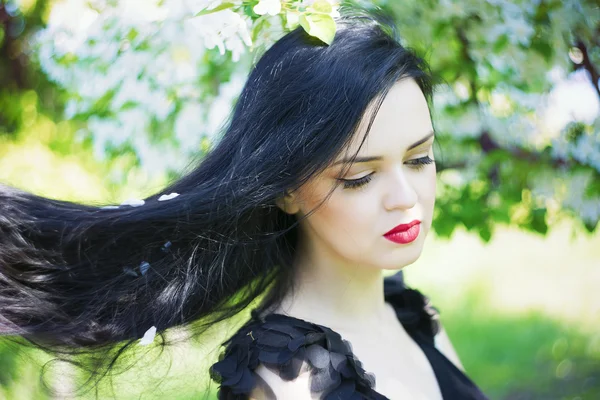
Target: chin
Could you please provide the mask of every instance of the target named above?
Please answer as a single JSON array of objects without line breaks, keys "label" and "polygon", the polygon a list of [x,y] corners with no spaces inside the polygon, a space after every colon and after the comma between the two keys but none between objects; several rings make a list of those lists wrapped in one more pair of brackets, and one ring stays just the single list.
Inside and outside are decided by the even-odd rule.
[{"label": "chin", "polygon": [[414,254],[405,254],[400,257],[395,257],[387,262],[383,264],[379,264],[379,270],[398,270],[403,268],[415,262],[419,259],[420,255],[420,251]]},{"label": "chin", "polygon": [[392,266],[384,268],[387,269],[400,269],[405,267],[416,262],[420,258],[423,248],[423,244],[421,238],[420,238],[404,247],[397,249],[397,253],[394,253],[394,261]]}]

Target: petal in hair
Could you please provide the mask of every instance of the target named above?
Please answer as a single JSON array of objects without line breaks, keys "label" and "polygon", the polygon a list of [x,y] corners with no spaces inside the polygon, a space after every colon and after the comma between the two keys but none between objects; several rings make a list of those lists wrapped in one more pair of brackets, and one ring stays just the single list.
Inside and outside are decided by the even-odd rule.
[{"label": "petal in hair", "polygon": [[170,241],[168,241],[162,246],[161,250],[166,253],[167,252],[169,251],[172,244]]},{"label": "petal in hair", "polygon": [[145,204],[145,202],[144,200],[136,199],[129,199],[120,204],[123,205],[129,205],[133,207],[136,207],[141,206]]},{"label": "petal in hair", "polygon": [[126,275],[129,275],[134,277],[138,277],[138,275],[132,268],[128,267],[124,267],[123,270]]},{"label": "petal in hair", "polygon": [[161,195],[158,199],[158,201],[163,201],[172,199],[180,195],[177,193],[172,193],[168,195]]},{"label": "petal in hair", "polygon": [[145,346],[151,344],[154,340],[156,333],[157,330],[155,326],[153,326],[147,330],[144,335],[140,341],[139,345],[141,345]]},{"label": "petal in hair", "polygon": [[139,268],[142,275],[145,275],[149,268],[150,268],[150,264],[148,262],[144,261],[140,264]]}]

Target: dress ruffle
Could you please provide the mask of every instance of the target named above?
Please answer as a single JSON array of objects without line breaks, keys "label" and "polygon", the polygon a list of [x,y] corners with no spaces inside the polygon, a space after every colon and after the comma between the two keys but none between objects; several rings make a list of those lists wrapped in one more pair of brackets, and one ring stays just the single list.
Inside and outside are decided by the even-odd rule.
[{"label": "dress ruffle", "polygon": [[351,344],[334,331],[326,327],[289,316],[278,314],[271,314],[261,319],[254,310],[251,321],[242,327],[227,343],[226,351],[221,354],[219,361],[210,368],[211,379],[221,384],[218,399],[245,399],[257,383],[257,375],[253,372],[260,362],[272,371],[276,371],[283,380],[289,381],[298,377],[303,361],[307,362],[311,372],[310,387],[311,392],[321,394],[321,399],[364,399],[383,400],[387,398],[374,391],[375,377],[362,368],[362,364],[353,354]]},{"label": "dress ruffle", "polygon": [[[210,368],[210,377],[220,385],[218,396],[220,400],[238,400],[247,399],[250,392],[258,385],[267,385],[254,371],[261,364],[278,374],[285,381],[294,380],[300,373],[303,362],[307,361],[310,371],[310,392],[319,393],[321,400],[345,399],[354,400],[384,400],[388,398],[375,391],[375,376],[363,370],[362,363],[353,355],[351,343],[341,337],[338,333],[327,327],[282,314],[269,314],[262,319],[254,309],[251,319],[223,344],[225,351],[220,354],[219,361]],[[385,278],[385,291],[386,299],[394,308],[399,319],[410,334],[417,340],[426,340],[433,343],[433,337],[439,330],[438,312],[419,291],[406,288],[402,281],[393,277]]]},{"label": "dress ruffle", "polygon": [[416,340],[421,340],[433,345],[435,335],[439,333],[441,329],[441,325],[439,317],[439,310],[431,304],[429,298],[417,290],[406,287],[400,276],[394,275],[384,279],[384,289],[386,301],[392,305],[395,310],[397,316],[408,333]]}]

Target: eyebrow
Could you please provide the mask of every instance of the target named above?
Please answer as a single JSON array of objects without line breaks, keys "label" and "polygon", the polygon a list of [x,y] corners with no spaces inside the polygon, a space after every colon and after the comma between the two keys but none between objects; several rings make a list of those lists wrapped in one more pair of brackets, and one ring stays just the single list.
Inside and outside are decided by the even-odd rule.
[{"label": "eyebrow", "polygon": [[[375,161],[379,161],[384,158],[380,156],[369,156],[367,157],[356,157],[353,163],[359,163]],[[411,150],[421,145],[426,142],[434,136],[434,132],[431,133],[414,143],[408,147],[407,151]],[[353,161],[349,158],[345,158],[334,163],[333,166],[340,164],[349,163]]]}]

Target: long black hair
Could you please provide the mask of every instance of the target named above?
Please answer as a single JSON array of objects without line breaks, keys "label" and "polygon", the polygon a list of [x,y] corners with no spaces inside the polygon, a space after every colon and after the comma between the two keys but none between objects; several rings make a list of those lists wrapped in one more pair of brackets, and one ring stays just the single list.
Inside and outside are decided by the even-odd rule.
[{"label": "long black hair", "polygon": [[[362,119],[369,118],[369,127],[388,90],[400,79],[414,78],[429,101],[432,93],[432,79],[426,62],[402,44],[393,22],[385,13],[342,8],[335,39],[329,46],[309,35],[300,27],[286,34],[262,55],[253,67],[218,143],[193,169],[161,191],[136,204],[107,208],[45,198],[0,184],[0,334],[22,337],[57,354],[105,354],[94,359],[96,371],[106,370],[153,325],[159,334],[168,328],[192,323],[199,334],[215,323],[234,316],[263,294],[260,310],[276,305],[293,285],[293,266],[299,234],[297,217],[283,212],[276,206],[276,199],[299,187],[330,164],[349,145]],[[374,103],[373,113],[365,112]]]}]

